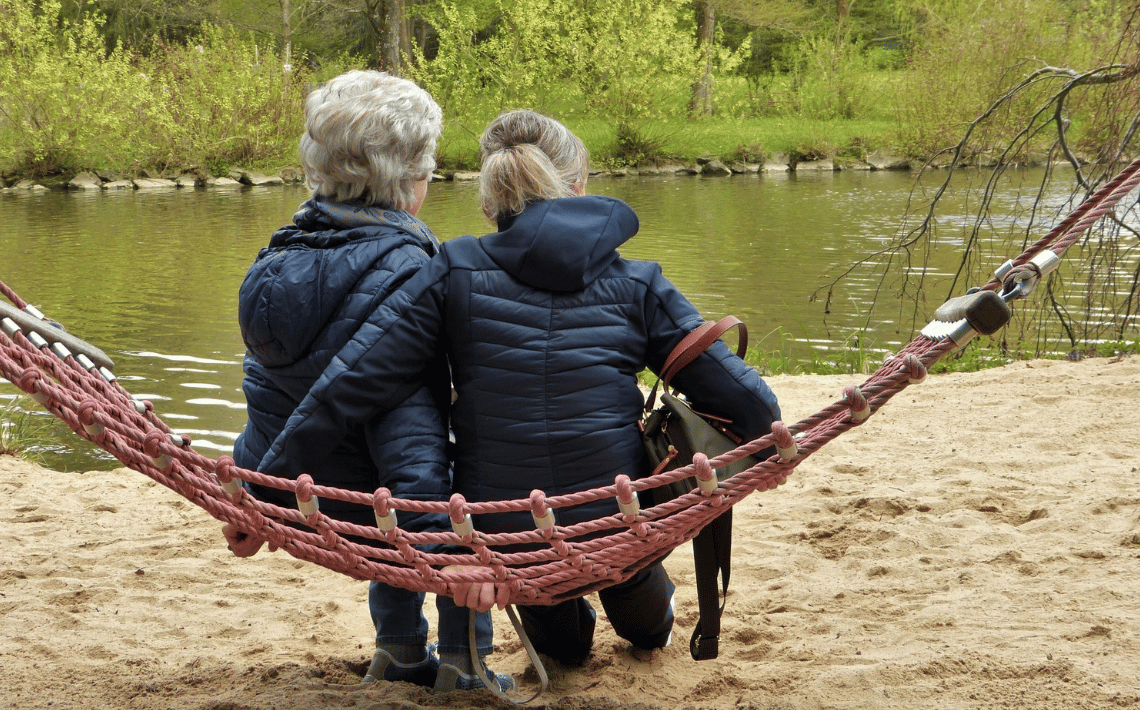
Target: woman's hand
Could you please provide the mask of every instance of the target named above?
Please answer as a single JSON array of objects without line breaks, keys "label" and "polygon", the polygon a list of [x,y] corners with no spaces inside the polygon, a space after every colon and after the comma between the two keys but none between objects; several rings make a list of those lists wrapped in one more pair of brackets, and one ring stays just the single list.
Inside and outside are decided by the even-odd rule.
[{"label": "woman's hand", "polygon": [[[498,592],[498,584],[490,582],[460,582],[449,584],[451,595],[457,605],[473,609],[482,612],[488,611],[495,605]],[[476,566],[462,565],[449,565],[442,568],[442,572],[456,572],[476,570]],[[505,604],[498,604],[500,609],[504,608]]]},{"label": "woman's hand", "polygon": [[228,543],[228,548],[236,557],[243,558],[252,556],[258,552],[264,543],[264,540],[240,531],[236,527],[228,523],[223,526],[222,532]]}]

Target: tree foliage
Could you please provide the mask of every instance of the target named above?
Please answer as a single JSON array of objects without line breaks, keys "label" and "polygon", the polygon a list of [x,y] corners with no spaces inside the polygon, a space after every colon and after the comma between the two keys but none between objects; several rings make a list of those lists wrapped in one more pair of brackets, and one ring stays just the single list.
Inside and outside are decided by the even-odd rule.
[{"label": "tree foliage", "polygon": [[[1069,40],[1083,36],[1067,56],[1092,63],[1081,69],[1024,59],[1019,65],[989,72],[995,96],[960,127],[951,142],[933,162],[947,166],[926,201],[917,201],[916,207],[888,247],[843,271],[828,287],[828,302],[841,282],[855,270],[876,272],[896,322],[918,327],[925,323],[934,307],[970,286],[987,282],[998,265],[1016,255],[1113,178],[1140,149],[1140,9],[1122,4],[1090,3],[1097,22],[1078,22],[1068,29]],[[1076,354],[1095,351],[1105,342],[1135,340],[1140,332],[1140,201],[1133,192],[1087,231],[1067,255],[1062,267],[1048,276],[1015,311],[1014,321],[1001,332],[1000,349],[1016,355],[1041,355],[1066,349]],[[959,265],[952,277],[939,279],[927,270],[929,252],[945,241],[961,244]],[[971,215],[943,221],[941,212],[951,196],[975,206]],[[1022,195],[1011,204],[996,205],[993,200],[1000,183],[1022,184]],[[1027,183],[1020,171],[1037,154],[1048,167],[1038,184]],[[960,172],[960,168],[977,164],[980,155],[992,169]],[[1058,186],[1072,186],[1067,199],[1057,200]],[[1107,4],[1115,12],[1103,15]]]},{"label": "tree foliage", "polygon": [[101,167],[125,169],[163,168],[174,163],[184,168],[251,164],[276,158],[294,144],[301,130],[300,86],[308,74],[285,74],[274,48],[230,30],[205,24],[185,42],[157,40],[150,55],[127,52],[120,44],[107,51],[101,34],[102,16],[90,12],[59,26],[59,0],[0,0],[0,166],[21,174],[38,176]]},{"label": "tree foliage", "polygon": [[144,76],[133,66],[128,55],[118,46],[107,52],[101,33],[101,21],[96,17],[84,17],[60,30],[56,27],[60,8],[58,0],[44,0],[37,8],[26,0],[0,0],[0,136],[0,164],[13,165],[25,173],[41,175],[77,168],[80,156],[109,154],[118,144],[146,140],[137,115],[155,105]]},{"label": "tree foliage", "polygon": [[414,76],[453,112],[468,116],[476,106],[530,106],[543,111],[571,90],[591,109],[603,115],[628,118],[652,115],[660,98],[661,88],[681,81],[687,88],[698,69],[691,28],[678,27],[681,0],[629,0],[623,3],[558,0],[515,0],[501,3],[490,24],[484,25],[475,8],[447,1],[422,12],[438,35],[438,48],[433,58],[417,51]]}]

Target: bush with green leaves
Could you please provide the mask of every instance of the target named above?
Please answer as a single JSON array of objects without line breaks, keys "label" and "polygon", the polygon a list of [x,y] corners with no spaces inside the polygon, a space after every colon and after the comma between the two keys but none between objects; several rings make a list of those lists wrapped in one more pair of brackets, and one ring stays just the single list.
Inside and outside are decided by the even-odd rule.
[{"label": "bush with green leaves", "polygon": [[[1051,0],[994,0],[980,13],[976,3],[959,0],[926,0],[909,15],[912,37],[908,71],[902,74],[899,113],[900,139],[907,154],[928,157],[957,143],[966,125],[985,112],[1005,92],[1034,71],[1049,66],[1085,71],[1110,62],[1126,34],[1127,3],[1062,3]],[[990,116],[985,126],[971,136],[970,155],[990,152],[1023,129],[1049,93],[1056,89],[1056,82],[1042,81],[1028,87]],[[1072,111],[1079,111],[1078,102],[1072,103]]]},{"label": "bush with green leaves", "polygon": [[546,112],[569,101],[595,114],[628,119],[655,115],[667,93],[684,103],[697,71],[697,58],[692,32],[677,22],[684,4],[678,0],[628,0],[623,3],[563,0],[519,0],[501,3],[491,25],[470,6],[444,2],[423,12],[438,33],[438,53],[430,60],[417,51],[413,77],[437,98],[449,115],[470,116],[524,106]]},{"label": "bush with green leaves", "polygon": [[71,171],[101,162],[122,159],[122,152],[133,146],[145,147],[148,141],[147,114],[155,108],[155,100],[147,79],[132,63],[130,57],[118,47],[108,53],[99,32],[100,18],[90,15],[62,28],[57,27],[59,0],[0,0],[0,168],[35,176]]},{"label": "bush with green leaves", "polygon": [[103,168],[137,171],[144,168],[207,167],[222,174],[229,166],[275,162],[292,153],[303,127],[302,100],[308,75],[303,71],[285,71],[275,48],[233,31],[205,25],[189,44],[157,42],[150,53],[131,55],[117,47],[108,52],[100,32],[102,18],[92,11],[65,22],[59,20],[59,0],[0,0],[0,170],[32,176],[74,173],[82,169]]},{"label": "bush with green leaves", "polygon": [[276,48],[231,29],[207,25],[187,44],[163,44],[160,51],[151,52],[148,66],[152,89],[163,105],[149,117],[155,132],[153,164],[193,162],[215,174],[224,174],[231,165],[254,166],[278,160],[294,151],[303,129],[303,101],[308,75],[305,70],[286,70]]}]

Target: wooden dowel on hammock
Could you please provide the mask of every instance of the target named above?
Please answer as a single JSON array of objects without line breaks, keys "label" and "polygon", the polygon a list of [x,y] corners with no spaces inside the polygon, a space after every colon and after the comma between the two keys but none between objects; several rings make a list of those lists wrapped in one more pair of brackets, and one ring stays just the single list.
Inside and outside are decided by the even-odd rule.
[{"label": "wooden dowel on hammock", "polygon": [[[114,369],[114,361],[100,349],[68,333],[55,323],[46,319],[38,310],[30,305],[24,311],[0,300],[0,316],[15,323],[19,329],[25,331],[31,340],[31,333],[35,333],[53,343],[57,342],[66,345],[71,352],[85,354],[94,362],[110,371]],[[9,332],[10,326],[5,322],[3,331],[11,338],[13,333]]]}]

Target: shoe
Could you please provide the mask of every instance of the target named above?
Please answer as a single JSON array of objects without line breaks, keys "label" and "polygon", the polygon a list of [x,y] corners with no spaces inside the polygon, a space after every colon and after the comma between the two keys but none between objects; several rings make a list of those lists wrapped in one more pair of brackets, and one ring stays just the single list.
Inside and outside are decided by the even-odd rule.
[{"label": "shoe", "polygon": [[418,663],[412,664],[401,663],[395,660],[390,653],[382,649],[376,650],[363,682],[372,683],[382,679],[391,682],[402,681],[429,688],[435,686],[440,665],[439,659],[435,652],[434,644],[426,648],[426,658]]},{"label": "shoe", "polygon": [[[469,675],[459,670],[456,666],[449,664],[440,664],[432,693],[444,693],[456,690],[467,691],[484,688],[486,684],[476,675]],[[512,675],[496,673],[486,668],[487,676],[498,685],[500,692],[514,691],[517,687]]]}]

